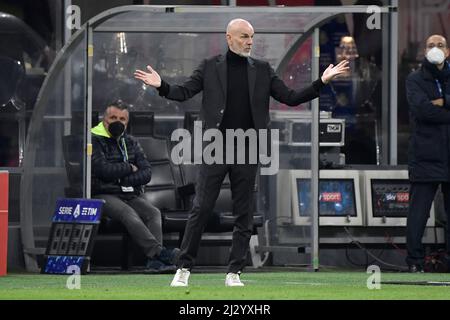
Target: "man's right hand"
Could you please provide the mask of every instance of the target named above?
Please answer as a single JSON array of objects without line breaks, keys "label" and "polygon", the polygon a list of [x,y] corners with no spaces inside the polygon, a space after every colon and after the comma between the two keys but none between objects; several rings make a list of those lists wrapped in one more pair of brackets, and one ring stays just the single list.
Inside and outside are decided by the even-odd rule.
[{"label": "man's right hand", "polygon": [[442,98],[434,100],[431,101],[433,105],[443,107],[444,105],[444,99]]},{"label": "man's right hand", "polygon": [[133,173],[138,171],[138,167],[130,163],[131,167],[132,167],[132,171]]},{"label": "man's right hand", "polygon": [[152,86],[158,89],[161,85],[161,78],[157,72],[153,70],[151,66],[149,64],[147,67],[148,72],[145,72],[141,70],[136,70],[134,73],[134,77],[139,80],[143,81],[146,85]]}]

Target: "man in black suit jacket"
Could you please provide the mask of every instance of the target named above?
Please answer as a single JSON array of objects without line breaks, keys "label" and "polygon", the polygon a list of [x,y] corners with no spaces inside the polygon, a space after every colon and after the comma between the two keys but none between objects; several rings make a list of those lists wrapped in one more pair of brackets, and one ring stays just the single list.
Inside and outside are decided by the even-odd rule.
[{"label": "man in black suit jacket", "polygon": [[[336,66],[330,65],[322,77],[303,90],[297,91],[289,89],[277,75],[268,63],[250,57],[254,33],[253,27],[247,20],[235,19],[228,24],[226,36],[229,49],[227,53],[204,60],[187,81],[181,85],[171,85],[164,81],[151,66],[147,66],[148,73],[137,69],[134,77],[158,89],[160,95],[172,100],[185,101],[203,90],[203,98],[200,119],[204,124],[205,129],[217,128],[224,133],[228,129],[257,129],[267,129],[270,123],[269,110],[270,97],[293,107],[318,97],[320,89],[336,76],[348,71],[348,62],[344,61]],[[252,227],[251,197],[258,166],[250,163],[240,164],[216,164],[202,164],[199,171],[193,208],[187,223],[180,254],[177,273],[170,286],[187,286],[190,270],[193,266],[200,242],[203,229],[209,215],[213,209],[223,180],[228,172],[230,180],[233,202],[233,214],[236,218],[233,235],[228,271],[225,286],[244,286],[239,277],[246,263]]]}]

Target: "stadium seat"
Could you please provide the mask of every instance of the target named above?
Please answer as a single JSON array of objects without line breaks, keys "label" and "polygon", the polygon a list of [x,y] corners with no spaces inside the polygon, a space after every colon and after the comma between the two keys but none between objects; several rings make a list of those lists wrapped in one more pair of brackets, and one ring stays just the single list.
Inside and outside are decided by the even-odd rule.
[{"label": "stadium seat", "polygon": [[135,137],[148,136],[153,136],[154,128],[154,113],[149,111],[134,111],[130,113],[130,117],[129,122],[127,128],[127,132]]},{"label": "stadium seat", "polygon": [[139,137],[138,139],[152,167],[152,179],[145,187],[145,196],[151,203],[161,210],[162,216],[163,233],[175,232],[179,233],[179,242],[181,242],[184,232],[185,226],[189,213],[184,207],[181,196],[183,193],[178,190],[181,186],[182,180],[179,168],[170,161],[169,152],[169,142],[166,138],[148,137]]}]

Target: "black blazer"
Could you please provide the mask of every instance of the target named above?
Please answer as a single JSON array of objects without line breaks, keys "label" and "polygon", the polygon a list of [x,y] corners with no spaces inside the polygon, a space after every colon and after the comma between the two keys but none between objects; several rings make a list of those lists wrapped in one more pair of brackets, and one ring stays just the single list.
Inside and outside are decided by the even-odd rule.
[{"label": "black blazer", "polygon": [[[180,101],[184,101],[192,97],[203,90],[203,94],[202,107],[200,111],[200,118],[204,123],[204,129],[215,128],[219,128],[226,107],[227,87],[227,64],[225,55],[219,55],[203,61],[186,82],[181,85],[170,85],[164,81],[158,89],[160,95],[172,100]],[[267,62],[251,58],[248,58],[248,69],[249,93],[252,113],[255,129],[265,129],[270,127],[269,107],[270,97],[290,106],[295,106],[318,97],[320,89],[324,86],[320,78],[311,84],[311,85],[300,91],[296,91],[288,88],[280,78],[275,73],[272,67]]]}]

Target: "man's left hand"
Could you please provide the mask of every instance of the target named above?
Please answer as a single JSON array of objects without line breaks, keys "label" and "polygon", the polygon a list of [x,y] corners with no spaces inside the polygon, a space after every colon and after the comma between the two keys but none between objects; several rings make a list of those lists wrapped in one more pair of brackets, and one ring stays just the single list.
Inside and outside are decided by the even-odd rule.
[{"label": "man's left hand", "polygon": [[321,79],[324,84],[328,84],[331,80],[338,76],[349,72],[350,68],[349,67],[349,62],[348,60],[344,60],[339,63],[339,64],[335,66],[332,64],[325,70],[321,78]]},{"label": "man's left hand", "polygon": [[444,105],[444,99],[442,98],[434,100],[431,101],[433,105],[441,107],[445,106]]}]

